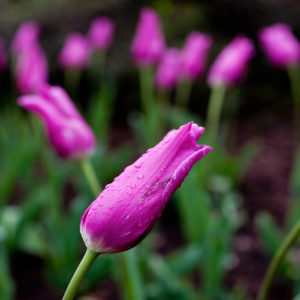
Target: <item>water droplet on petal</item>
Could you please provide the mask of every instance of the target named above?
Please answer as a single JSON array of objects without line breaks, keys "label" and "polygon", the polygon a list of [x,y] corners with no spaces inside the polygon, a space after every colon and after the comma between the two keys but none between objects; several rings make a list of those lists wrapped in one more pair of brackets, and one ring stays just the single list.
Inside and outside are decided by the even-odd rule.
[{"label": "water droplet on petal", "polygon": [[143,225],[142,221],[140,219],[137,223],[137,227],[141,228]]},{"label": "water droplet on petal", "polygon": [[150,185],[148,183],[145,187],[147,190],[150,189]]},{"label": "water droplet on petal", "polygon": [[140,168],[142,164],[143,163],[139,162],[135,164],[134,167],[136,168]]},{"label": "water droplet on petal", "polygon": [[136,187],[136,184],[132,184],[131,187],[133,189],[137,188]]},{"label": "water droplet on petal", "polygon": [[111,184],[107,184],[105,187],[105,189],[108,189],[109,188]]},{"label": "water droplet on petal", "polygon": [[143,179],[144,178],[144,174],[139,174],[137,177],[137,179]]}]

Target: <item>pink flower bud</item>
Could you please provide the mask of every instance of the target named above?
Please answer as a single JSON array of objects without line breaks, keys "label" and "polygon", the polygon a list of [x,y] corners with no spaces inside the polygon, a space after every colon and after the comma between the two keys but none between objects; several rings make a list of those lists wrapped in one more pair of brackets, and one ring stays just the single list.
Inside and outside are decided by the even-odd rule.
[{"label": "pink flower bud", "polygon": [[32,95],[27,95],[23,96],[18,99],[18,104],[33,113],[38,115],[42,120],[46,128],[50,142],[58,154],[61,158],[78,159],[89,156],[94,152],[96,142],[92,131],[83,119],[66,93],[61,87],[53,87],[46,85],[39,90],[38,94]]},{"label": "pink flower bud", "polygon": [[39,32],[40,34],[40,29],[39,24],[34,21],[30,20],[22,23],[22,24],[18,29],[15,35],[11,44],[11,50],[14,54],[18,54],[27,48],[30,48],[32,44],[36,44],[38,42]]},{"label": "pink flower bud", "polygon": [[187,37],[184,47],[181,54],[181,66],[180,68],[182,77],[190,80],[194,80],[203,74],[206,65],[207,55],[210,48],[212,44],[212,38],[208,35],[202,34],[198,32],[191,32]]},{"label": "pink flower bud", "polygon": [[259,38],[262,46],[265,51],[268,58],[269,58],[270,62],[279,67],[286,67],[289,65],[296,64],[300,62],[300,43],[297,39],[293,34],[291,28],[286,24],[278,23],[260,30],[259,34]]},{"label": "pink flower bud", "polygon": [[149,8],[145,8],[141,11],[138,25],[136,30],[131,49],[131,54],[135,62],[140,66],[150,66],[154,65],[159,62],[160,59],[163,54],[165,47],[165,42],[159,18],[155,11]]},{"label": "pink flower bud", "polygon": [[113,41],[114,28],[115,28],[114,22],[109,18],[107,17],[100,17],[95,19],[92,23],[88,33],[88,37],[91,45],[94,49],[103,51],[108,49],[111,45]]},{"label": "pink flower bud", "polygon": [[149,150],[134,163],[126,168],[112,183],[106,186],[104,190],[99,196],[88,208],[82,217],[80,225],[80,231],[87,248],[102,253],[111,253],[124,251],[133,247],[146,237],[153,227],[161,214],[164,207],[171,196],[181,184],[194,164],[208,153],[212,147],[201,145],[196,145],[197,141],[204,131],[204,128],[200,127],[192,122],[182,126],[177,130],[173,130],[168,133],[159,144]]},{"label": "pink flower bud", "polygon": [[208,78],[208,83],[212,86],[222,84],[228,85],[232,85],[240,81],[243,77],[246,71],[247,65],[249,61],[253,56],[255,51],[253,44],[249,39],[243,36],[238,36],[229,44],[225,47],[215,61],[210,70]]},{"label": "pink flower bud", "polygon": [[4,69],[7,65],[7,58],[5,48],[4,40],[0,37],[0,71]]},{"label": "pink flower bud", "polygon": [[88,40],[82,35],[78,33],[72,33],[67,36],[64,45],[59,55],[59,62],[62,67],[65,68],[82,69],[87,67],[90,57],[90,46]]},{"label": "pink flower bud", "polygon": [[18,91],[22,94],[28,93],[32,93],[36,91],[43,85],[48,82],[48,69],[47,60],[43,51],[38,44],[35,43],[30,45],[30,47],[25,49],[18,54],[16,63],[15,78]]},{"label": "pink flower bud", "polygon": [[169,90],[173,89],[176,85],[178,80],[180,69],[180,54],[179,50],[175,49],[168,49],[164,54],[160,63],[157,70],[155,77],[155,82],[157,87],[162,90]]}]

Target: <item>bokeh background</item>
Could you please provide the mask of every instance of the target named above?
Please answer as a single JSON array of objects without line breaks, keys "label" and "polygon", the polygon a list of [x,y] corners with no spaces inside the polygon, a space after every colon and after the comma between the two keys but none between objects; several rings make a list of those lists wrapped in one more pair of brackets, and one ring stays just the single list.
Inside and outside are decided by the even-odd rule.
[{"label": "bokeh background", "polygon": [[[42,0],[0,0],[0,35],[4,38],[7,50],[16,30],[23,21],[30,19],[36,20],[42,26],[41,43],[47,55],[50,71],[50,83],[64,86],[64,75],[56,60],[67,34],[74,31],[86,34],[93,18],[104,15],[111,17],[116,25],[114,42],[107,54],[105,73],[110,85],[109,99],[104,110],[100,105],[101,120],[90,111],[98,112],[95,98],[99,85],[93,72],[83,71],[81,81],[74,98],[76,104],[91,123],[95,132],[101,140],[94,161],[103,183],[108,183],[129,163],[146,149],[136,133],[141,115],[141,109],[137,69],[130,56],[130,48],[141,7],[150,6],[160,15],[168,46],[181,48],[188,32],[195,30],[211,34],[214,40],[208,61],[209,66],[222,48],[238,34],[245,34],[255,43],[256,53],[250,64],[244,81],[228,91],[224,104],[221,129],[223,139],[222,146],[225,152],[236,158],[245,145],[251,144],[251,156],[235,162],[236,168],[245,172],[236,171],[234,180],[226,170],[211,183],[224,187],[237,197],[232,201],[240,203],[233,210],[241,220],[237,221],[228,237],[223,258],[215,258],[211,271],[223,269],[221,279],[214,282],[217,293],[196,294],[196,299],[254,299],[270,259],[289,227],[288,222],[291,210],[296,211],[292,203],[291,176],[296,159],[292,118],[293,110],[289,79],[285,71],[271,66],[259,45],[257,35],[259,29],[277,22],[284,22],[291,26],[296,37],[300,38],[300,4],[298,0],[264,0],[242,1],[235,0],[199,1],[137,1],[115,0],[108,1]],[[14,87],[13,72],[9,68],[0,73],[1,121],[0,200],[2,208],[1,215],[0,240],[1,244],[0,299],[60,299],[67,283],[83,252],[83,246],[78,229],[79,219],[91,197],[85,182],[76,166],[58,159],[48,146],[39,122],[25,113],[16,105],[17,93]],[[194,299],[186,289],[186,284],[202,291],[205,272],[196,270],[201,264],[201,245],[193,243],[186,237],[176,199],[169,202],[155,230],[137,250],[143,281],[148,299]],[[122,299],[122,289],[118,284],[118,266],[112,257],[101,257],[101,262],[92,269],[80,293],[82,299]],[[292,299],[299,291],[299,251],[296,247],[281,269],[281,274],[274,282],[270,299]],[[206,73],[193,86],[188,108],[183,119],[190,119],[195,116],[204,124],[210,89],[206,84]],[[64,219],[53,209],[48,208],[49,203],[60,206]],[[187,250],[182,257],[178,253],[183,249]],[[187,272],[180,263],[190,266]],[[229,214],[226,218],[236,218]]]}]

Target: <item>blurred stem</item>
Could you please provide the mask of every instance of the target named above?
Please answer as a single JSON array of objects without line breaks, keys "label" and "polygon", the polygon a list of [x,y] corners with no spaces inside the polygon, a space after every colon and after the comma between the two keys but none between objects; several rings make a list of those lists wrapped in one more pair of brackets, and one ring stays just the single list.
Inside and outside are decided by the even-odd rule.
[{"label": "blurred stem", "polygon": [[191,93],[192,83],[190,80],[185,79],[180,81],[179,81],[177,85],[175,97],[175,104],[185,109],[187,108],[189,98]]},{"label": "blurred stem", "polygon": [[121,270],[123,287],[125,293],[124,298],[127,300],[140,300],[144,299],[143,295],[142,284],[140,278],[141,278],[139,272],[137,265],[135,261],[136,254],[135,253],[135,249],[131,249],[133,250],[128,251],[118,254],[119,264],[121,266]]},{"label": "blurred stem", "polygon": [[287,70],[289,77],[290,80],[293,97],[295,104],[300,105],[300,69],[298,65],[291,65],[287,67]]},{"label": "blurred stem", "polygon": [[94,169],[89,159],[84,159],[80,161],[80,163],[81,167],[86,178],[95,197],[99,197],[98,196],[102,190],[101,184],[100,183],[98,179]]},{"label": "blurred stem", "polygon": [[140,83],[141,87],[140,87],[142,107],[144,112],[145,118],[145,122],[149,139],[145,142],[149,142],[149,146],[153,144],[156,140],[156,128],[157,124],[156,119],[156,115],[154,103],[153,86],[153,69],[150,67],[141,67],[140,70]]},{"label": "blurred stem", "polygon": [[[122,276],[122,280],[124,283],[124,292],[126,295],[128,300],[139,300],[143,299],[142,294],[142,285],[139,279],[140,277],[138,267],[134,259],[133,255],[131,251],[127,252],[129,251],[118,254],[119,261],[120,263]],[[95,197],[98,197],[102,189],[95,172],[93,167],[89,160],[82,160],[80,163],[87,180],[93,192]],[[68,299],[73,299],[71,298],[65,298]]]},{"label": "blurred stem", "polygon": [[265,300],[272,281],[279,266],[282,260],[289,249],[296,240],[298,237],[300,233],[300,220],[298,220],[298,221],[287,236],[275,254],[275,255],[271,262],[265,275],[257,297],[258,300]]},{"label": "blurred stem", "polygon": [[300,69],[298,65],[291,65],[287,67],[287,70],[290,81],[292,91],[294,106],[294,123],[296,135],[296,142],[295,146],[297,145],[297,141],[300,135]]},{"label": "blurred stem", "polygon": [[79,69],[65,69],[64,74],[64,84],[66,89],[71,96],[75,98],[78,98],[79,87],[80,83],[81,75],[81,70]]},{"label": "blurred stem", "polygon": [[68,286],[62,299],[65,300],[70,300],[74,299],[74,297],[78,289],[79,285],[87,271],[99,254],[99,253],[93,251],[89,249],[87,249],[85,254],[75,272]]},{"label": "blurred stem", "polygon": [[225,85],[217,85],[212,87],[212,89],[208,105],[206,127],[208,134],[209,143],[214,146],[216,142],[219,126],[220,116],[226,89]]}]

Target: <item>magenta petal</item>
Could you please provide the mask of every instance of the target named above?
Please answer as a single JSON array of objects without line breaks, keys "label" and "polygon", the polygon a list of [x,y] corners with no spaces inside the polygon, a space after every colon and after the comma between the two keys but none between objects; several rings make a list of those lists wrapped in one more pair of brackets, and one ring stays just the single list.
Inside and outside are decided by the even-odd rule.
[{"label": "magenta petal", "polygon": [[205,129],[191,122],[181,127],[177,130],[170,131],[161,142],[141,156],[136,162],[126,168],[111,184],[107,185],[105,189],[93,203],[89,207],[83,215],[80,226],[80,232],[87,247],[95,251],[103,253],[121,252],[134,246],[144,238],[152,228],[161,214],[164,207],[167,201],[179,186],[187,175],[193,165],[210,151],[211,147],[195,144]]},{"label": "magenta petal", "polygon": [[293,34],[292,30],[289,25],[282,23],[277,23],[265,28],[261,29],[259,33],[259,39],[264,50],[271,63],[279,67],[286,67],[293,64],[298,64],[300,61],[300,42]]},{"label": "magenta petal", "polygon": [[20,97],[18,101],[18,104],[28,110],[40,116],[46,126],[48,137],[51,144],[59,156],[70,159],[81,159],[89,156],[94,152],[96,145],[96,141],[93,133],[79,113],[64,90],[59,87],[52,87],[45,85],[39,89],[39,95],[28,95]]},{"label": "magenta petal", "polygon": [[61,116],[57,111],[55,107],[50,103],[47,103],[41,96],[37,95],[23,95],[25,96],[21,96],[18,100],[18,104],[22,107],[30,111],[31,112],[36,114],[41,117],[48,129],[55,127],[57,127],[61,122]]},{"label": "magenta petal", "polygon": [[145,8],[141,10],[139,20],[131,48],[131,54],[135,62],[140,66],[152,66],[159,62],[165,48],[165,41],[162,30],[159,18],[155,11],[149,8]]}]

